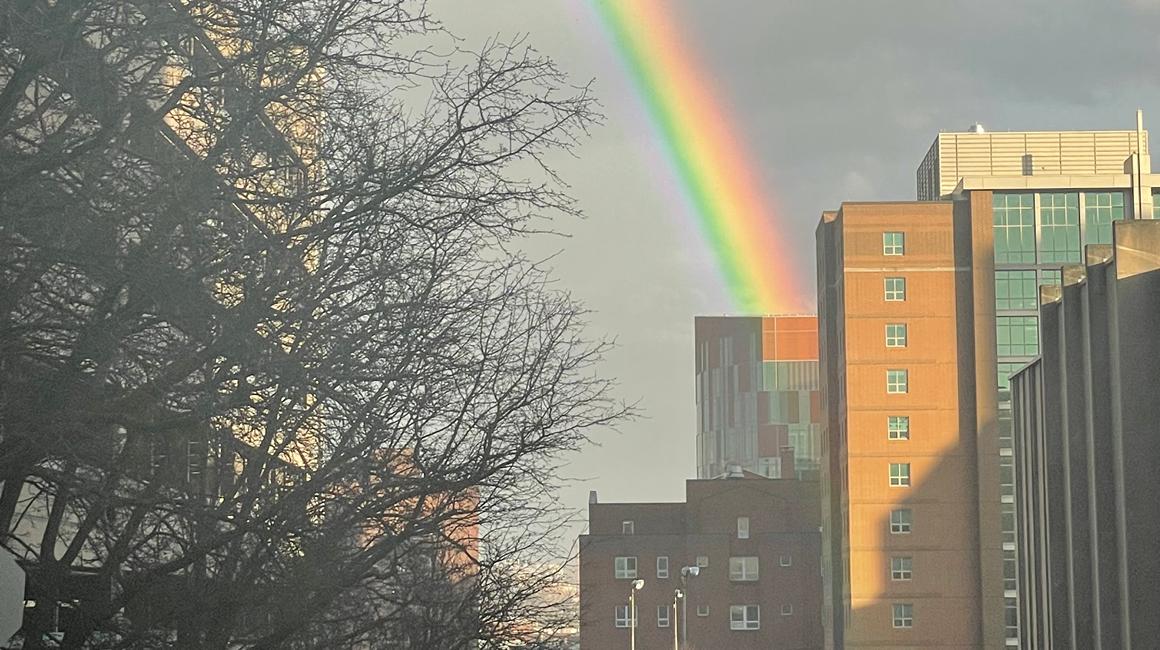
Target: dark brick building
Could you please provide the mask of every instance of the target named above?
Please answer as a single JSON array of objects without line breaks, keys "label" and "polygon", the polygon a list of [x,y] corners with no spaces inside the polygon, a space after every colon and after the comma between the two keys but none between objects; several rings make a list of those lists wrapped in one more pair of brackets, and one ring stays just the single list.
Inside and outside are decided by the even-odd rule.
[{"label": "dark brick building", "polygon": [[637,648],[672,648],[675,627],[681,627],[681,611],[673,611],[674,591],[682,587],[681,567],[699,566],[699,575],[689,578],[685,587],[688,637],[685,648],[741,650],[775,648],[790,650],[821,648],[823,643],[821,621],[820,524],[818,483],[814,481],[769,479],[735,469],[730,478],[686,481],[686,503],[598,503],[594,495],[589,507],[589,534],[580,537],[581,639],[584,649],[629,648],[629,596],[634,578],[645,580],[637,596]]}]

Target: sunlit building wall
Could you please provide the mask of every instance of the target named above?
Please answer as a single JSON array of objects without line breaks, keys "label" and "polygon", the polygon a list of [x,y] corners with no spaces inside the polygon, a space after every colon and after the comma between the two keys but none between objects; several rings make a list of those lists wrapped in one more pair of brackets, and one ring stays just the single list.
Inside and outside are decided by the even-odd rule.
[{"label": "sunlit building wall", "polygon": [[993,206],[997,357],[997,390],[1003,559],[1004,625],[1008,646],[1019,645],[1019,617],[1017,541],[1014,474],[1015,462],[1011,429],[1010,375],[1039,354],[1038,286],[1060,284],[1061,266],[1080,263],[1084,245],[1111,243],[1113,221],[1156,218],[1160,209],[1160,175],[1151,173],[1148,136],[1139,113],[1135,130],[1097,131],[989,132],[977,125],[964,132],[940,132],[917,170],[918,199],[967,200],[974,193],[989,192]]}]

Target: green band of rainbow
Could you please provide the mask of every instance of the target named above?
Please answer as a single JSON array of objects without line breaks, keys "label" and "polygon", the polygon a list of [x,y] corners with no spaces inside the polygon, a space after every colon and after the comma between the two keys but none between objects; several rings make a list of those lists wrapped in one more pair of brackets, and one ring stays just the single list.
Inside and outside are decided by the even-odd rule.
[{"label": "green band of rainbow", "polygon": [[688,45],[683,44],[662,0],[590,0],[616,47],[639,94],[694,213],[702,236],[713,251],[722,277],[737,308],[753,313],[770,313],[800,310],[806,303],[793,262],[777,232],[772,201],[761,192],[748,157],[729,128],[734,123],[716,101],[711,84],[698,71]]}]

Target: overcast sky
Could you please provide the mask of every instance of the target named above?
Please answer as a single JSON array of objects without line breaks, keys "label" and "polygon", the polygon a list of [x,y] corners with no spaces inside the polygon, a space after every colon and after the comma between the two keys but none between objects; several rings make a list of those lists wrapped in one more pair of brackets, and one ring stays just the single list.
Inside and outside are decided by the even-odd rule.
[{"label": "overcast sky", "polygon": [[[715,82],[737,122],[731,126],[752,151],[759,177],[779,204],[780,229],[792,247],[812,251],[801,271],[806,291],[813,294],[813,232],[821,211],[837,207],[844,200],[914,200],[915,169],[939,130],[961,130],[978,121],[990,130],[1134,129],[1136,107],[1145,109],[1145,126],[1160,125],[1160,0],[937,1],[933,0],[667,0],[690,47]],[[595,437],[599,445],[569,462],[570,476],[579,480],[560,495],[566,506],[584,508],[589,489],[599,490],[602,501],[670,501],[683,499],[684,479],[695,476],[692,325],[694,315],[734,313],[719,284],[714,259],[688,226],[688,217],[630,82],[585,0],[435,0],[430,11],[471,48],[488,38],[527,35],[529,44],[550,57],[578,83],[593,81],[607,120],[575,154],[555,161],[588,218],[560,225],[572,237],[545,244],[562,250],[554,265],[560,281],[593,309],[592,336],[615,336],[620,346],[606,361],[604,371],[619,379],[622,397],[640,401],[646,418]]]}]

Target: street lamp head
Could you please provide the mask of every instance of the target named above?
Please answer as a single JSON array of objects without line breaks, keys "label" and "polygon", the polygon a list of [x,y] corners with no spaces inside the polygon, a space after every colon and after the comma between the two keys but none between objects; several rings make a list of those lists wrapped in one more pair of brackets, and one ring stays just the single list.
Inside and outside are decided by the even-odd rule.
[{"label": "street lamp head", "polygon": [[640,590],[644,585],[644,579],[637,579],[633,581],[632,586],[633,591]]},{"label": "street lamp head", "polygon": [[698,566],[688,566],[681,569],[681,573],[683,576],[694,577],[698,576],[700,567]]}]

